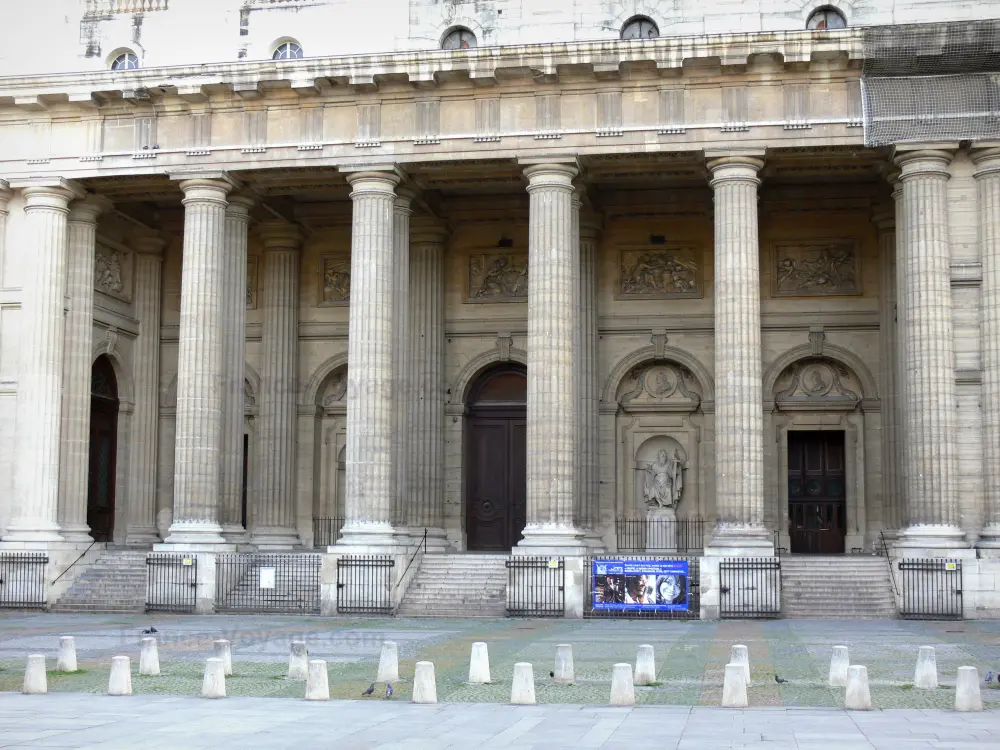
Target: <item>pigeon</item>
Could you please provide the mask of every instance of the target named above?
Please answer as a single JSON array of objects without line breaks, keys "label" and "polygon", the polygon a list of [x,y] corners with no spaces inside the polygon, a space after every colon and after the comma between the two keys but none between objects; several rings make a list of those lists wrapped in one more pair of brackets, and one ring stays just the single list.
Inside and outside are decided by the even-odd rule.
[{"label": "pigeon", "polygon": [[368,696],[373,694],[375,689],[375,684],[374,682],[361,694],[364,696]]},{"label": "pigeon", "polygon": [[775,682],[779,684],[784,684],[788,682],[788,680],[780,677],[776,674],[775,675]]},{"label": "pigeon", "polygon": [[385,698],[388,699],[392,697],[394,691],[393,690],[391,683],[387,683],[386,688],[385,694]]},{"label": "pigeon", "polygon": [[985,683],[990,684],[992,683],[994,678],[994,674],[991,670],[986,673],[985,679]]},{"label": "pigeon", "polygon": [[151,628],[142,630],[142,634],[146,635],[158,633],[157,629],[154,627],[149,627]]},{"label": "pigeon", "polygon": [[551,671],[549,673],[550,678],[554,678],[554,673],[555,672]]}]

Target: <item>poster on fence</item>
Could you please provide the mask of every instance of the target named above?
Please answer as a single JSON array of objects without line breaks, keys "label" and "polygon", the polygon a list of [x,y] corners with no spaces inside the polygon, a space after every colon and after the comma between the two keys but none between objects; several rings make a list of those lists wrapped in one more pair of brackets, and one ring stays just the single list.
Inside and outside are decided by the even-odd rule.
[{"label": "poster on fence", "polygon": [[646,611],[688,611],[690,606],[689,565],[688,560],[626,560],[594,559],[592,571],[593,610]]}]

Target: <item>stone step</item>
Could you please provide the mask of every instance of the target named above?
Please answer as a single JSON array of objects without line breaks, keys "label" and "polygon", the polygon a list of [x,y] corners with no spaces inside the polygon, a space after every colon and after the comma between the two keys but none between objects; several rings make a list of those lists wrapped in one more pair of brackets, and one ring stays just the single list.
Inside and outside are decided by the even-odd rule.
[{"label": "stone step", "polygon": [[57,611],[115,612],[121,613],[142,611],[145,606],[147,572],[145,551],[106,549],[96,561],[83,571],[59,600],[50,607]]}]

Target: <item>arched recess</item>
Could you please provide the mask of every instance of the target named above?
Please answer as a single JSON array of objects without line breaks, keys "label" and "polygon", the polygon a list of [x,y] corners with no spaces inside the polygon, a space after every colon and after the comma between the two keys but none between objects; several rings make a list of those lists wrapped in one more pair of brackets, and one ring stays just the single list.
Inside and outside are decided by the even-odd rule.
[{"label": "arched recess", "polygon": [[685,351],[674,347],[664,346],[661,356],[657,356],[656,346],[648,346],[633,352],[622,358],[612,370],[605,382],[601,395],[601,402],[605,404],[615,404],[615,397],[623,379],[639,365],[658,361],[673,362],[686,368],[697,380],[700,386],[701,404],[702,411],[711,411],[714,405],[714,380],[710,372],[697,358]]},{"label": "arched recess", "polygon": [[858,356],[846,349],[825,342],[818,355],[811,344],[803,344],[788,350],[775,359],[765,372],[763,380],[763,392],[765,400],[769,400],[774,390],[776,380],[788,367],[797,361],[817,356],[838,362],[850,370],[858,379],[862,390],[861,397],[866,400],[878,398],[876,381],[870,370]]},{"label": "arched recess", "polygon": [[89,452],[87,491],[87,523],[96,542],[114,542],[115,529],[123,526],[117,516],[126,517],[119,505],[124,505],[124,498],[119,498],[119,489],[125,485],[120,479],[127,475],[119,465],[119,455],[122,445],[119,434],[120,398],[121,391],[111,357],[105,353],[94,358],[91,373],[91,382]]},{"label": "arched recess", "polygon": [[345,353],[328,360],[318,369],[304,391],[304,396],[312,400],[300,406],[300,444],[312,446],[311,450],[301,451],[303,459],[307,464],[302,475],[310,478],[308,505],[312,518],[313,545],[323,547],[336,543],[344,521],[345,473],[343,469],[347,435],[346,425],[348,372],[347,357]]},{"label": "arched recess", "polygon": [[327,359],[317,367],[303,389],[300,396],[300,405],[311,405],[316,404],[320,387],[332,372],[348,364],[348,353],[344,351]]},{"label": "arched recess", "polygon": [[471,359],[459,372],[447,394],[448,398],[447,403],[453,405],[465,405],[468,399],[470,387],[481,375],[497,363],[508,362],[514,362],[527,366],[527,353],[523,350],[511,347],[506,355],[498,348],[483,352]]},{"label": "arched recess", "polygon": [[[128,525],[129,504],[128,485],[130,451],[133,413],[135,409],[134,378],[125,356],[118,344],[118,335],[108,330],[106,337],[96,342],[92,349],[92,367],[103,358],[113,372],[116,383],[118,409],[115,422],[114,491],[113,515],[110,526],[113,530],[113,535],[105,541],[123,543]],[[90,437],[94,437],[93,423]]]}]

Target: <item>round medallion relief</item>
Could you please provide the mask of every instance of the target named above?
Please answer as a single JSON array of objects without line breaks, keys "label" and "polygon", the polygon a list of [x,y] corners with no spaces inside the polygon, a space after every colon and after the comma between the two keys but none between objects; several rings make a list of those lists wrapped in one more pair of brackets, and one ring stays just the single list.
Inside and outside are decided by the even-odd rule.
[{"label": "round medallion relief", "polygon": [[827,395],[833,387],[834,379],[833,373],[829,366],[824,364],[810,364],[803,368],[800,378],[800,383],[803,391],[813,397],[821,397]]},{"label": "round medallion relief", "polygon": [[664,398],[672,394],[676,387],[676,382],[674,376],[668,368],[660,366],[651,368],[646,374],[645,379],[645,385],[646,389],[653,397],[660,398]]}]

